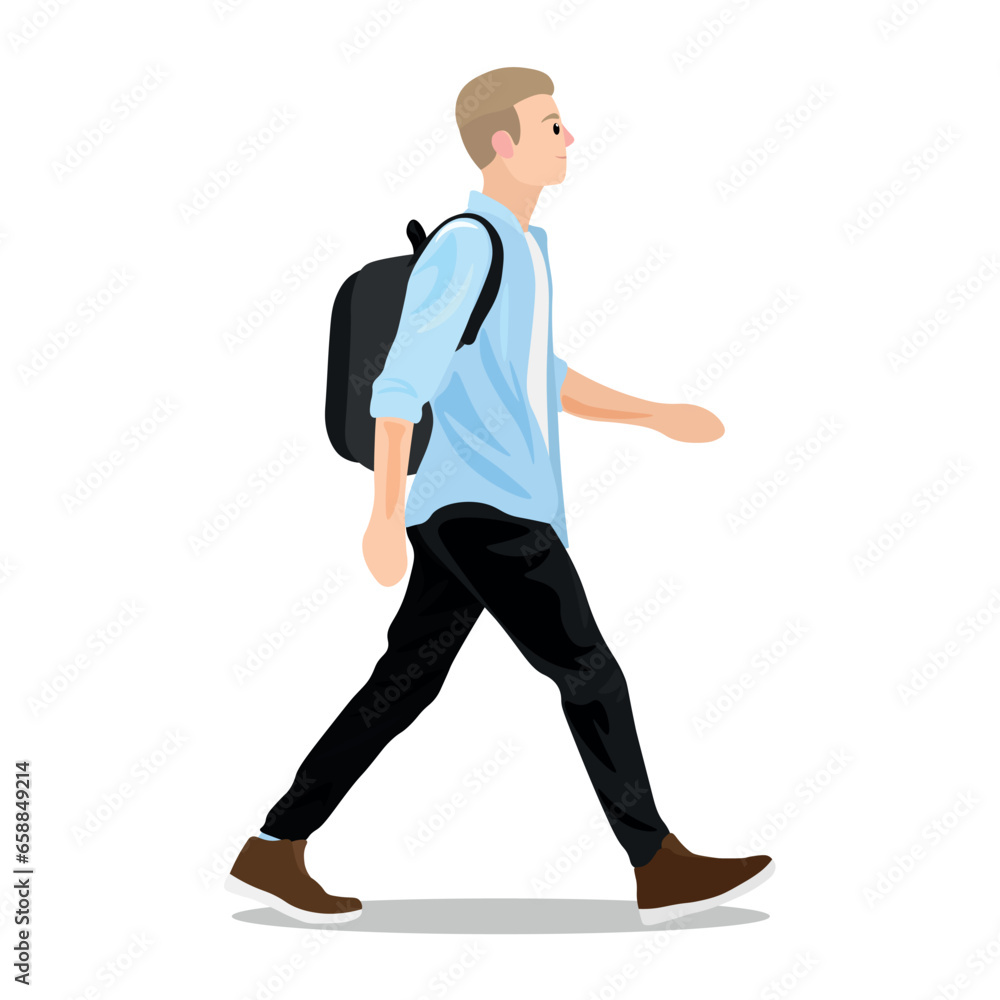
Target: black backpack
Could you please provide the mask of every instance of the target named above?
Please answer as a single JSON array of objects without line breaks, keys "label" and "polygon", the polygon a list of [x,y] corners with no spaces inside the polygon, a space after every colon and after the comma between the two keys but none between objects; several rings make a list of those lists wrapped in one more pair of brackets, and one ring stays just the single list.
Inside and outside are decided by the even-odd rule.
[{"label": "black backpack", "polygon": [[[339,455],[373,470],[375,420],[369,413],[373,383],[383,369],[399,325],[408,279],[421,253],[441,228],[456,219],[471,218],[484,226],[491,240],[492,258],[484,284],[456,350],[473,342],[498,293],[503,264],[503,249],[498,233],[484,217],[464,212],[445,220],[429,236],[415,219],[410,221],[405,230],[413,248],[413,253],[371,262],[345,280],[336,297],[331,317],[325,421],[329,439]],[[413,426],[408,473],[414,473],[427,447],[432,423],[430,404],[424,404],[420,421]]]}]

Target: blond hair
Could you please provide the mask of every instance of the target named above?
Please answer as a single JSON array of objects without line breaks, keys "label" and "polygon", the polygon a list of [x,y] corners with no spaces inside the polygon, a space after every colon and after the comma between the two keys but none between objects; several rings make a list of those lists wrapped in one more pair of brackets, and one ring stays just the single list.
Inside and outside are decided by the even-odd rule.
[{"label": "blond hair", "polygon": [[554,87],[551,78],[543,72],[526,68],[508,67],[489,72],[473,79],[462,88],[457,98],[455,114],[462,140],[470,156],[479,168],[485,168],[497,155],[492,146],[492,136],[499,131],[507,132],[516,145],[520,137],[520,123],[513,105],[525,99],[539,94],[553,95]]}]

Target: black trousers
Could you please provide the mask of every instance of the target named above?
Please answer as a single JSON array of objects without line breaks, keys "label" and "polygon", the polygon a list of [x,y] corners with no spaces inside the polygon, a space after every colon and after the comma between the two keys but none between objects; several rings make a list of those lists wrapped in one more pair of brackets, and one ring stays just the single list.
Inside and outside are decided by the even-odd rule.
[{"label": "black trousers", "polygon": [[289,790],[270,811],[261,831],[277,838],[306,839],[317,829],[389,742],[413,722],[438,694],[458,651],[484,608],[489,611],[532,665],[556,683],[568,724],[604,813],[634,867],[650,861],[668,830],[656,810],[635,728],[625,676],[599,633],[571,558],[549,524],[512,517],[488,505],[468,503],[442,507],[424,523],[407,529],[415,557],[401,606],[388,630],[388,647],[369,678],[304,759]]}]

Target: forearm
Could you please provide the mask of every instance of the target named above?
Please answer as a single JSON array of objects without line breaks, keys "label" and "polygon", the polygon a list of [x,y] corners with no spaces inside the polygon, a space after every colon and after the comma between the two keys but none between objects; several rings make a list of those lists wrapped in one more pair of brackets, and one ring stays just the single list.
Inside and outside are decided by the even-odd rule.
[{"label": "forearm", "polygon": [[563,383],[560,397],[564,412],[588,419],[650,426],[658,408],[662,405],[617,391],[585,377],[573,369],[569,369]]},{"label": "forearm", "polygon": [[405,501],[406,481],[413,426],[413,422],[395,418],[381,417],[376,419],[374,457],[374,498],[372,516],[388,520],[395,516],[402,517]]},{"label": "forearm", "polygon": [[717,440],[726,430],[718,417],[702,407],[693,404],[653,402],[616,391],[569,369],[563,381],[560,398],[564,412],[592,420],[611,421],[648,427],[675,440],[690,443],[702,443]]}]

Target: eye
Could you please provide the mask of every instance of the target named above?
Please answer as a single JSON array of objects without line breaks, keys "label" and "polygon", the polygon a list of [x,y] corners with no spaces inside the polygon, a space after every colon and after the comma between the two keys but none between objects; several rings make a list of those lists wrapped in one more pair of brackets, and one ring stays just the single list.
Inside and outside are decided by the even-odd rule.
[{"label": "eye", "polygon": [[553,131],[555,135],[560,135],[560,124],[557,122],[553,122]]}]

